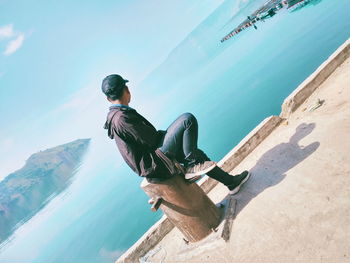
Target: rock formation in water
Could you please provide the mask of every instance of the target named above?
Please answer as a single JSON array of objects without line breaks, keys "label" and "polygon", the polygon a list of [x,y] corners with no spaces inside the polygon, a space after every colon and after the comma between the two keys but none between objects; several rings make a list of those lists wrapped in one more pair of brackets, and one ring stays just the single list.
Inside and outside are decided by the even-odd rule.
[{"label": "rock formation in water", "polygon": [[50,200],[65,189],[70,183],[76,171],[79,167],[83,157],[90,143],[90,139],[79,139],[72,142],[65,144],[36,153],[30,156],[26,162],[24,167],[17,171],[8,175],[4,180],[0,182],[0,242],[8,238],[19,225],[29,219],[39,211]]}]

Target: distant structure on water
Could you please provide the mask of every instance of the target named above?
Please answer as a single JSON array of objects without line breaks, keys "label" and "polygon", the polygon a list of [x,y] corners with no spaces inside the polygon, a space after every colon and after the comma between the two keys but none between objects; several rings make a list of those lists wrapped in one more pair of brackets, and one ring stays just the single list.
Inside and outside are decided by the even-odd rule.
[{"label": "distant structure on water", "polygon": [[247,17],[244,21],[235,28],[224,37],[220,41],[223,42],[229,39],[238,34],[244,30],[252,26],[257,30],[257,26],[254,24],[258,21],[264,21],[266,19],[273,17],[280,9],[285,8],[289,9],[292,8],[297,7],[301,4],[303,3],[313,1],[311,0],[272,0],[268,1],[262,6],[253,13]]}]

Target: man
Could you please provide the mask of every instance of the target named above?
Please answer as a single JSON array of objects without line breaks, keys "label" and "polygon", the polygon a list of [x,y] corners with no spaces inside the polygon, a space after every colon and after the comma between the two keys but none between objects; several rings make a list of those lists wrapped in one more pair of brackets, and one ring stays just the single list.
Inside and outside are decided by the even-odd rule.
[{"label": "man", "polygon": [[178,173],[179,170],[170,159],[174,159],[183,165],[185,172],[185,179],[192,180],[198,178],[198,176],[205,174],[227,186],[231,195],[238,192],[242,184],[246,182],[250,176],[249,172],[245,171],[238,175],[232,176],[216,166],[215,162],[211,161],[205,153],[197,147],[198,133],[198,124],[196,119],[192,114],[188,113],[183,114],[179,117],[170,125],[166,131],[156,130],[154,126],[142,116],[129,106],[131,95],[129,89],[126,84],[128,80],[123,79],[120,75],[115,74],[105,77],[102,83],[102,90],[112,104],[110,108],[104,128],[108,130],[108,136],[115,141],[122,156],[131,169],[140,176],[145,177],[152,183],[156,183],[171,177]]}]

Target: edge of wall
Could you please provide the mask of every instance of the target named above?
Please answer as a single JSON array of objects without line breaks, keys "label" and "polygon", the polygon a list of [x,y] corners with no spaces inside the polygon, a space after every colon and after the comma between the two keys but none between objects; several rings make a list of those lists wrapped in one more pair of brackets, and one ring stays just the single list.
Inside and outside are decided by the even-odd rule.
[{"label": "edge of wall", "polygon": [[161,219],[152,226],[140,239],[121,256],[115,263],[122,263],[139,262],[139,258],[143,256],[150,250],[159,243],[161,239],[169,233],[174,227],[167,217],[164,215]]},{"label": "edge of wall", "polygon": [[[350,55],[350,38],[342,45],[313,73],[288,96],[284,101],[282,105],[282,111],[280,116],[271,116],[265,119],[255,128],[235,147],[220,161],[218,162],[218,166],[227,171],[231,171],[261,143],[284,119],[289,117],[314,91],[320,85],[333,73],[335,69],[343,63]],[[131,247],[115,262],[122,263],[139,262],[139,259],[158,244],[174,227],[167,218],[164,216],[156,223]],[[206,194],[216,186],[218,182],[206,176],[198,183]]]},{"label": "edge of wall", "polygon": [[[254,128],[249,134],[240,141],[238,145],[233,148],[223,159],[218,162],[219,167],[226,171],[231,171],[259,145],[281,122],[283,119],[278,116],[270,116],[262,121],[259,125]],[[200,187],[207,193],[215,187],[219,182],[207,176],[205,176],[199,183]]]},{"label": "edge of wall", "polygon": [[323,63],[306,79],[285,99],[282,105],[282,109],[280,117],[284,118],[288,118],[316,89],[333,73],[335,69],[345,61],[350,55],[350,38],[342,44],[327,60]]}]

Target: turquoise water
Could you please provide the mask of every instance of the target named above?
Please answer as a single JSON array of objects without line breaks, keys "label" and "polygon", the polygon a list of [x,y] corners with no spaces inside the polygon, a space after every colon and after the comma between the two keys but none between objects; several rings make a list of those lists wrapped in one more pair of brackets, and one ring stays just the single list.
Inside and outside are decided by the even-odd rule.
[{"label": "turquoise water", "polygon": [[[236,1],[227,1],[209,17],[195,30],[171,53],[166,61],[141,84],[137,91],[138,96],[132,106],[144,114],[159,128],[164,128],[178,115],[183,112],[192,112],[197,116],[200,126],[199,145],[215,160],[219,160],[230,150],[253,128],[266,117],[280,112],[280,106],[284,99],[332,53],[350,36],[349,0],[324,0],[294,12],[282,10],[272,18],[257,24],[258,30],[251,28],[221,44],[220,39],[250,13],[257,6],[266,1],[254,1],[242,9],[237,9]],[[150,213],[146,195],[139,189],[140,181],[120,159],[113,142],[93,138],[90,151],[74,182],[66,192],[55,199],[31,220],[21,227],[0,250],[0,262],[8,263],[21,262],[38,262],[42,263],[55,262],[112,262],[129,247],[155,222],[161,217],[161,213]],[[164,87],[163,91],[155,93],[156,87]],[[104,160],[96,164],[92,161],[98,158]],[[226,24],[236,12],[236,17]],[[141,104],[148,107],[139,108]]]}]

